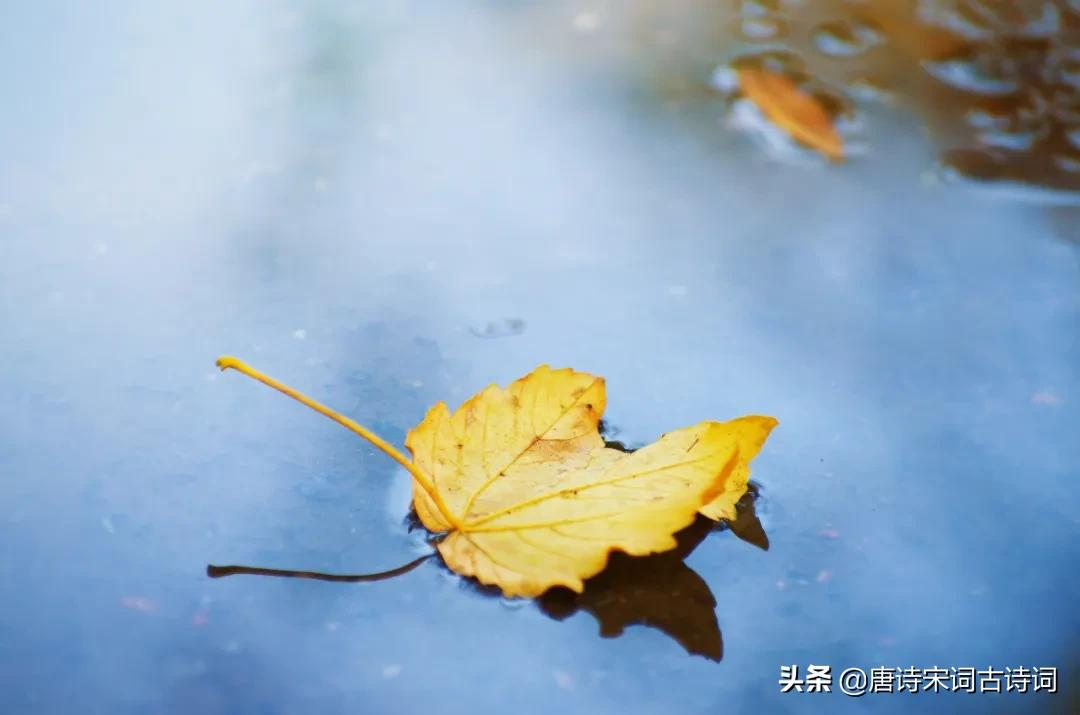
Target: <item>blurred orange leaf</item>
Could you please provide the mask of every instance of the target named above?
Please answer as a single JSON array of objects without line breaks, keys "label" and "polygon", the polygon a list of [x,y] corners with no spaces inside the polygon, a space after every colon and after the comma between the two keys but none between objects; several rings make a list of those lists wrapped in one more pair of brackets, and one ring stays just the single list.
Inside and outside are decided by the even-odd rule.
[{"label": "blurred orange leaf", "polygon": [[836,128],[831,116],[817,99],[801,88],[785,75],[765,69],[752,67],[738,68],[739,85],[745,97],[755,104],[767,118],[798,141],[818,151],[833,161],[841,162],[845,158],[843,140]]}]

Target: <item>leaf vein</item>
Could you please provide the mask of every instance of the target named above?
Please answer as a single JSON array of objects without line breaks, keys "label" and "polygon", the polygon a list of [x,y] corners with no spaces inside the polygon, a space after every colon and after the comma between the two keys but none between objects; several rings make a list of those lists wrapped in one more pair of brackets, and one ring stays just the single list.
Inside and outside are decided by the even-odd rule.
[{"label": "leaf vein", "polygon": [[487,479],[469,498],[463,516],[467,515],[476,498],[482,494],[538,442],[542,440],[551,429],[560,422],[597,383],[600,378],[596,378],[575,398],[565,407],[556,419],[540,434],[536,434],[535,421],[535,416],[537,396],[541,391],[534,390],[533,406],[530,412],[530,432],[535,435],[528,445],[514,456],[507,464]]},{"label": "leaf vein", "polygon": [[463,522],[461,526],[462,530],[475,531],[475,527],[527,507],[573,492],[578,492],[640,478],[654,473],[689,465],[699,462],[712,456],[711,454],[706,454],[691,460],[664,465],[655,469],[648,470],[621,477],[598,481],[575,487],[568,487],[555,491],[542,494],[507,507],[469,522]]}]

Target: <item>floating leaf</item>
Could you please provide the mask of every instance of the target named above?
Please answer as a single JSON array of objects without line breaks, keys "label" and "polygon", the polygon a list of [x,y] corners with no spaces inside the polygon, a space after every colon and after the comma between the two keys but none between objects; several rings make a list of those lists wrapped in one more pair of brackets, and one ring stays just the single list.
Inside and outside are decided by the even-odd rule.
[{"label": "floating leaf", "polygon": [[508,596],[536,597],[557,585],[582,593],[584,580],[602,571],[613,550],[637,556],[674,549],[675,533],[691,524],[699,512],[714,519],[735,517],[735,504],[747,490],[748,465],[777,421],[771,417],[749,416],[723,423],[707,422],[665,434],[657,442],[629,454],[606,446],[597,428],[606,403],[604,379],[568,369],[553,370],[544,365],[504,389],[492,384],[452,413],[439,401],[405,438],[412,460],[367,429],[233,358],[223,357],[217,363],[222,369],[234,368],[294,398],[356,432],[396,460],[412,474],[415,511],[426,528],[444,536],[437,548],[451,570],[498,587]]},{"label": "floating leaf", "polygon": [[771,121],[798,141],[820,152],[833,161],[844,161],[843,140],[835,126],[832,118],[817,98],[801,88],[786,75],[759,67],[741,67],[737,69],[741,91]]}]

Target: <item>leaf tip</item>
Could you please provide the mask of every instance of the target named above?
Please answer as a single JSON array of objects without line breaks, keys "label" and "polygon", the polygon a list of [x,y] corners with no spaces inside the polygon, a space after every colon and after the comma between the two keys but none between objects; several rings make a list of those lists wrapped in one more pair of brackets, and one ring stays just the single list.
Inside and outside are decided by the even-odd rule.
[{"label": "leaf tip", "polygon": [[224,355],[217,358],[215,365],[223,371],[231,368],[236,369],[244,363],[237,358],[228,355]]},{"label": "leaf tip", "polygon": [[779,420],[773,416],[763,415],[759,415],[755,417],[757,417],[765,428],[770,431],[779,425]]}]

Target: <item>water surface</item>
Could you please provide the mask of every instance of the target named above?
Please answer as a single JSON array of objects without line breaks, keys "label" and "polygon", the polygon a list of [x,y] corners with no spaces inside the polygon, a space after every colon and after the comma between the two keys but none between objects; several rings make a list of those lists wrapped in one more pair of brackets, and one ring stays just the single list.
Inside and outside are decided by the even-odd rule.
[{"label": "water surface", "polygon": [[[863,116],[870,153],[840,166],[776,160],[722,122],[722,100],[666,101],[649,81],[670,69],[610,30],[611,8],[482,3],[382,3],[376,8],[332,3],[187,3],[171,9],[131,2],[98,7],[46,2],[8,10],[2,29],[0,198],[0,476],[0,710],[15,713],[251,713],[464,712],[671,713],[846,711],[1025,712],[1066,707],[1076,681],[1080,446],[1080,297],[1074,212],[925,180],[939,153],[911,114],[874,105]],[[437,399],[456,404],[492,381],[504,384],[545,362],[606,376],[609,424],[629,446],[701,420],[765,412],[781,422],[753,467],[768,552],[723,531],[708,535],[685,561],[711,591],[724,648],[720,663],[693,655],[659,630],[636,625],[610,640],[586,611],[555,622],[534,602],[509,602],[481,592],[432,561],[395,580],[357,585],[249,577],[208,580],[207,562],[353,573],[393,568],[427,551],[421,533],[407,531],[408,481],[402,469],[344,430],[254,383],[213,368],[220,353],[236,354],[347,413],[397,444]],[[780,695],[779,666],[811,663],[843,667],[1058,666],[1062,695],[1041,696]],[[697,59],[703,83],[725,53]]]}]

